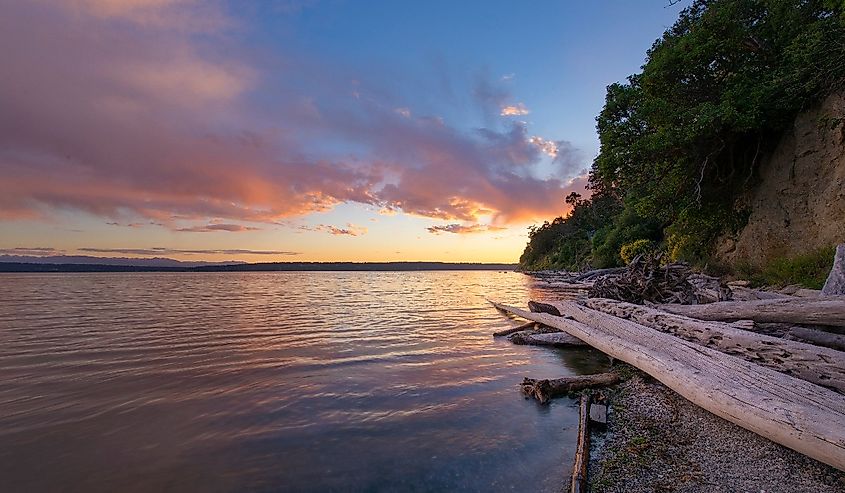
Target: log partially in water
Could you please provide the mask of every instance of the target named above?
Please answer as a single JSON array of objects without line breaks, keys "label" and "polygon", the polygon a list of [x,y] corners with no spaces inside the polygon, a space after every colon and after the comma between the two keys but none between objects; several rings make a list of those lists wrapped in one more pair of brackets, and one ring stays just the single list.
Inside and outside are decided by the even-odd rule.
[{"label": "log partially in water", "polygon": [[507,336],[519,332],[528,330],[535,327],[537,324],[534,322],[529,322],[518,326],[510,328],[495,332],[493,334],[494,337],[498,337]]},{"label": "log partially in water", "polygon": [[701,305],[682,305],[666,304],[658,306],[661,310],[704,320],[725,321],[748,319],[758,322],[776,322],[798,324],[845,326],[845,296],[828,296],[817,298],[791,298],[735,302],[720,302]]},{"label": "log partially in water", "polygon": [[563,347],[582,347],[588,345],[579,339],[564,332],[540,333],[536,333],[532,331],[522,331],[512,334],[510,337],[511,342],[522,345],[533,345]]},{"label": "log partially in water", "polygon": [[612,385],[619,382],[620,379],[617,373],[610,372],[590,375],[584,375],[560,378],[556,379],[535,379],[525,378],[521,385],[522,392],[528,396],[536,398],[541,404],[547,403],[551,398],[589,388]]},{"label": "log partially in water", "polygon": [[841,470],[845,470],[845,397],[830,390],[694,343],[572,303],[567,308],[567,314],[572,314],[578,321],[494,303],[498,309],[563,330],[611,356],[637,367],[698,406],[740,426],[780,444]]},{"label": "log partially in water", "polygon": [[570,493],[586,493],[588,488],[587,474],[588,474],[589,455],[590,437],[589,433],[591,396],[587,395],[580,396],[579,411],[579,427],[577,443],[571,478]]},{"label": "log partially in water", "polygon": [[[725,353],[738,356],[746,360],[813,383],[834,389],[845,395],[845,352],[792,340],[783,339],[740,329],[732,324],[715,321],[703,321],[638,305],[606,299],[594,298],[586,301],[586,306],[604,313],[640,324]],[[564,315],[571,315],[565,311],[565,305],[555,304]]]}]

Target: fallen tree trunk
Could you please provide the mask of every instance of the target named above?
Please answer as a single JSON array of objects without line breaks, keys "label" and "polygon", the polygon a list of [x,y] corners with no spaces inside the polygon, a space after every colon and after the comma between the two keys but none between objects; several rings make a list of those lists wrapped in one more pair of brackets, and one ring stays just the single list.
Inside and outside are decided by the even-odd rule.
[{"label": "fallen tree trunk", "polygon": [[542,313],[536,313],[493,302],[498,309],[563,330],[611,356],[639,368],[695,404],[727,420],[780,444],[841,470],[845,470],[845,398],[833,391],[688,341],[572,303],[567,308],[567,312],[575,314],[577,321]]},{"label": "fallen tree trunk", "polygon": [[[586,306],[607,314],[634,322],[728,354],[736,355],[746,360],[840,392],[845,394],[845,352],[796,341],[783,339],[740,329],[729,323],[713,321],[703,321],[638,305],[606,299],[595,298],[586,301]],[[555,304],[561,314],[572,316],[567,310],[570,305]]]},{"label": "fallen tree trunk", "polygon": [[571,478],[570,493],[586,493],[588,484],[587,479],[589,456],[589,447],[590,443],[589,426],[590,420],[589,418],[591,399],[590,395],[583,395],[580,397],[579,414],[579,427],[577,443]]},{"label": "fallen tree trunk", "polygon": [[744,319],[749,319],[758,322],[778,322],[798,324],[845,326],[845,296],[830,296],[818,298],[791,298],[736,302],[720,302],[701,305],[675,305],[671,304],[657,305],[661,310],[704,320],[729,321]]},{"label": "fallen tree trunk", "polygon": [[518,326],[510,328],[495,332],[493,334],[494,337],[498,337],[507,336],[519,332],[528,330],[538,325],[534,322],[529,322]]},{"label": "fallen tree trunk", "polygon": [[531,331],[523,331],[515,333],[510,336],[510,341],[516,344],[525,345],[540,345],[545,346],[568,347],[587,346],[587,344],[573,336],[565,332],[541,333],[535,333]]},{"label": "fallen tree trunk", "polygon": [[535,379],[525,378],[521,385],[522,392],[528,396],[536,398],[541,404],[546,404],[551,398],[588,388],[612,385],[619,382],[620,379],[618,374],[610,372],[596,374],[576,376],[553,379]]},{"label": "fallen tree trunk", "polygon": [[791,328],[788,332],[789,336],[804,340],[816,345],[821,346],[835,350],[845,356],[845,336],[810,328],[796,326]]}]

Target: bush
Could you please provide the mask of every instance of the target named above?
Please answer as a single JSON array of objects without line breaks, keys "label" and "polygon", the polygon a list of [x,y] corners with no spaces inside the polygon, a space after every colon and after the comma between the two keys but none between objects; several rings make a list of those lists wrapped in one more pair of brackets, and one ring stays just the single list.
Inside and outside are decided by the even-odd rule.
[{"label": "bush", "polygon": [[749,269],[747,266],[743,269],[754,285],[784,286],[794,284],[800,285],[806,288],[821,290],[834,263],[835,247],[827,247],[802,255],[790,257],[781,257],[771,260],[760,270]]},{"label": "bush", "polygon": [[640,239],[623,245],[620,250],[620,256],[625,264],[629,264],[637,255],[652,253],[656,248],[654,242],[646,239]]}]

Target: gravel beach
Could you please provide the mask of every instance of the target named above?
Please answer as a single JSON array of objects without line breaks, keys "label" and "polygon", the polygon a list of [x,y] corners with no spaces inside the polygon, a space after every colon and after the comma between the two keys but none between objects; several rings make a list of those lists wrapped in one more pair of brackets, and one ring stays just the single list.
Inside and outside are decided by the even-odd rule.
[{"label": "gravel beach", "polygon": [[701,493],[730,492],[779,493],[816,492],[845,493],[845,473],[806,457],[737,426],[696,406],[647,375],[627,365],[617,365],[618,370],[631,376],[625,382],[604,391],[610,402],[607,432],[594,432],[589,472],[591,492],[686,492]]}]

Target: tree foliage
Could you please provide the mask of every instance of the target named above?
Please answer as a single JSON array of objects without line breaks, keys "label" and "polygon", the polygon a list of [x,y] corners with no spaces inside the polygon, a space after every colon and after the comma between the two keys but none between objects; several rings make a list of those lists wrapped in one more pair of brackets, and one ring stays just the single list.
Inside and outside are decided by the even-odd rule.
[{"label": "tree foliage", "polygon": [[542,239],[544,247],[571,249],[570,238],[581,246],[577,248],[584,259],[574,263],[571,255],[557,256],[571,267],[579,263],[601,266],[620,262],[618,245],[641,239],[663,241],[673,257],[696,261],[708,258],[717,235],[727,230],[741,228],[748,212],[737,206],[737,198],[754,183],[755,174],[762,160],[800,111],[841,86],[845,73],[845,2],[838,0],[697,0],[680,14],[678,21],[654,43],[640,72],[619,83],[608,85],[605,106],[596,119],[601,146],[590,173],[594,197],[618,197],[613,214],[595,211],[588,214],[605,219],[603,224],[589,224],[594,230],[579,231],[578,216],[602,207],[597,201],[582,201],[569,218],[560,218],[533,231],[522,266],[532,268],[532,258],[554,258],[553,254],[540,255],[534,238]]}]

